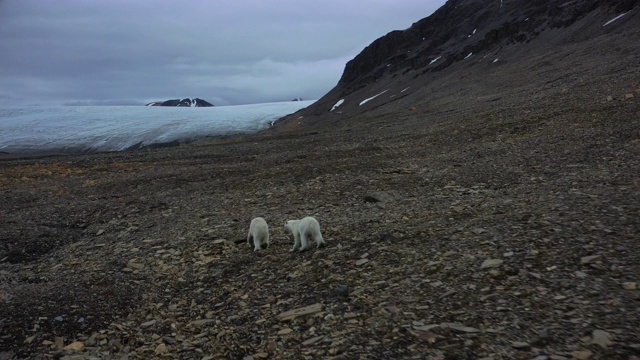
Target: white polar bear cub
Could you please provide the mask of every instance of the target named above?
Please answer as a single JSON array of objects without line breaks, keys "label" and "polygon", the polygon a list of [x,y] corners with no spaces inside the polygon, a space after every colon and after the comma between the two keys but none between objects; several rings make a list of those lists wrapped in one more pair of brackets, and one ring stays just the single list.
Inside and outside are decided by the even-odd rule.
[{"label": "white polar bear cub", "polygon": [[312,217],[306,217],[300,220],[290,220],[285,223],[285,229],[288,233],[292,233],[294,237],[294,246],[290,251],[296,250],[303,251],[309,248],[308,239],[311,238],[316,241],[318,249],[321,245],[325,245],[325,241],[324,241],[320,231],[320,226],[317,220]]},{"label": "white polar bear cub", "polygon": [[251,220],[250,227],[247,239],[247,243],[251,246],[251,239],[253,239],[254,245],[254,251],[258,251],[261,250],[261,245],[264,241],[268,249],[269,243],[269,231],[267,223],[262,217],[258,217]]}]

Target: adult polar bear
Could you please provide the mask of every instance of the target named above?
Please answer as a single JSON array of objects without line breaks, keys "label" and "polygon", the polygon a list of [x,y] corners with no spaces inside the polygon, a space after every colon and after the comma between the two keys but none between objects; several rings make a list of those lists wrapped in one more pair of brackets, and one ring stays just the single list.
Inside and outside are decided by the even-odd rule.
[{"label": "adult polar bear", "polygon": [[247,238],[247,243],[251,246],[251,239],[253,239],[254,247],[254,251],[258,251],[261,250],[261,245],[264,241],[268,249],[269,243],[269,231],[268,226],[263,217],[258,217],[251,220],[249,232]]},{"label": "adult polar bear", "polygon": [[316,241],[318,249],[321,245],[325,245],[325,241],[324,241],[320,231],[320,226],[317,220],[312,217],[306,217],[300,220],[290,220],[285,223],[285,230],[289,233],[293,234],[294,238],[294,247],[289,251],[294,251],[297,249],[303,251],[309,248],[308,239],[310,238]]}]

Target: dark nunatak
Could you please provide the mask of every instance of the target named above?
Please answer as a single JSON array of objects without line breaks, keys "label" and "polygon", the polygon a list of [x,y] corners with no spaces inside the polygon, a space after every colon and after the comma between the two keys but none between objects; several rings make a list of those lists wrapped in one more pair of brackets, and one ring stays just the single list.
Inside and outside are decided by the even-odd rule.
[{"label": "dark nunatak", "polygon": [[214,105],[206,101],[199,98],[192,99],[188,98],[182,99],[175,99],[163,101],[159,101],[153,102],[146,104],[146,106],[162,106],[183,107],[213,107]]}]

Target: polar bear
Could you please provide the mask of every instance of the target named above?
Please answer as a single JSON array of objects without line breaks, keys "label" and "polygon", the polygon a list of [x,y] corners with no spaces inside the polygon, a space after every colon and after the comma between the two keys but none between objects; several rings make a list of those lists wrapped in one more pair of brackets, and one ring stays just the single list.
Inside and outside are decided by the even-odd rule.
[{"label": "polar bear", "polygon": [[261,250],[261,245],[264,241],[268,249],[269,243],[269,231],[267,223],[262,217],[258,217],[251,220],[249,232],[247,238],[247,242],[251,247],[251,239],[253,239],[254,247],[254,251],[258,251]]},{"label": "polar bear", "polygon": [[294,247],[289,251],[294,251],[297,249],[303,251],[309,248],[308,239],[311,238],[317,243],[317,249],[322,245],[326,245],[320,231],[320,226],[317,220],[312,217],[306,217],[300,220],[288,220],[285,224],[285,231],[294,235]]}]

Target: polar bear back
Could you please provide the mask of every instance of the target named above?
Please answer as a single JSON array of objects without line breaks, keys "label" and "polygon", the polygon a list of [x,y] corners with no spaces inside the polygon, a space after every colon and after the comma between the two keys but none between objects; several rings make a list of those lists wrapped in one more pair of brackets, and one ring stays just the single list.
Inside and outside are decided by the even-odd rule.
[{"label": "polar bear back", "polygon": [[297,222],[296,227],[296,228],[300,233],[304,232],[308,235],[312,235],[319,234],[320,232],[320,227],[319,223],[315,218],[311,217],[305,217]]},{"label": "polar bear back", "polygon": [[309,240],[315,240],[318,248],[326,244],[322,236],[319,223],[314,217],[306,217],[300,220],[290,220],[285,223],[285,231],[294,235],[294,243],[293,248],[289,251],[293,251],[297,250],[302,251],[309,249]]},{"label": "polar bear back", "polygon": [[264,237],[266,234],[268,237],[268,226],[264,218],[260,217],[256,217],[251,221],[250,225],[249,234],[255,237],[257,236]]}]

